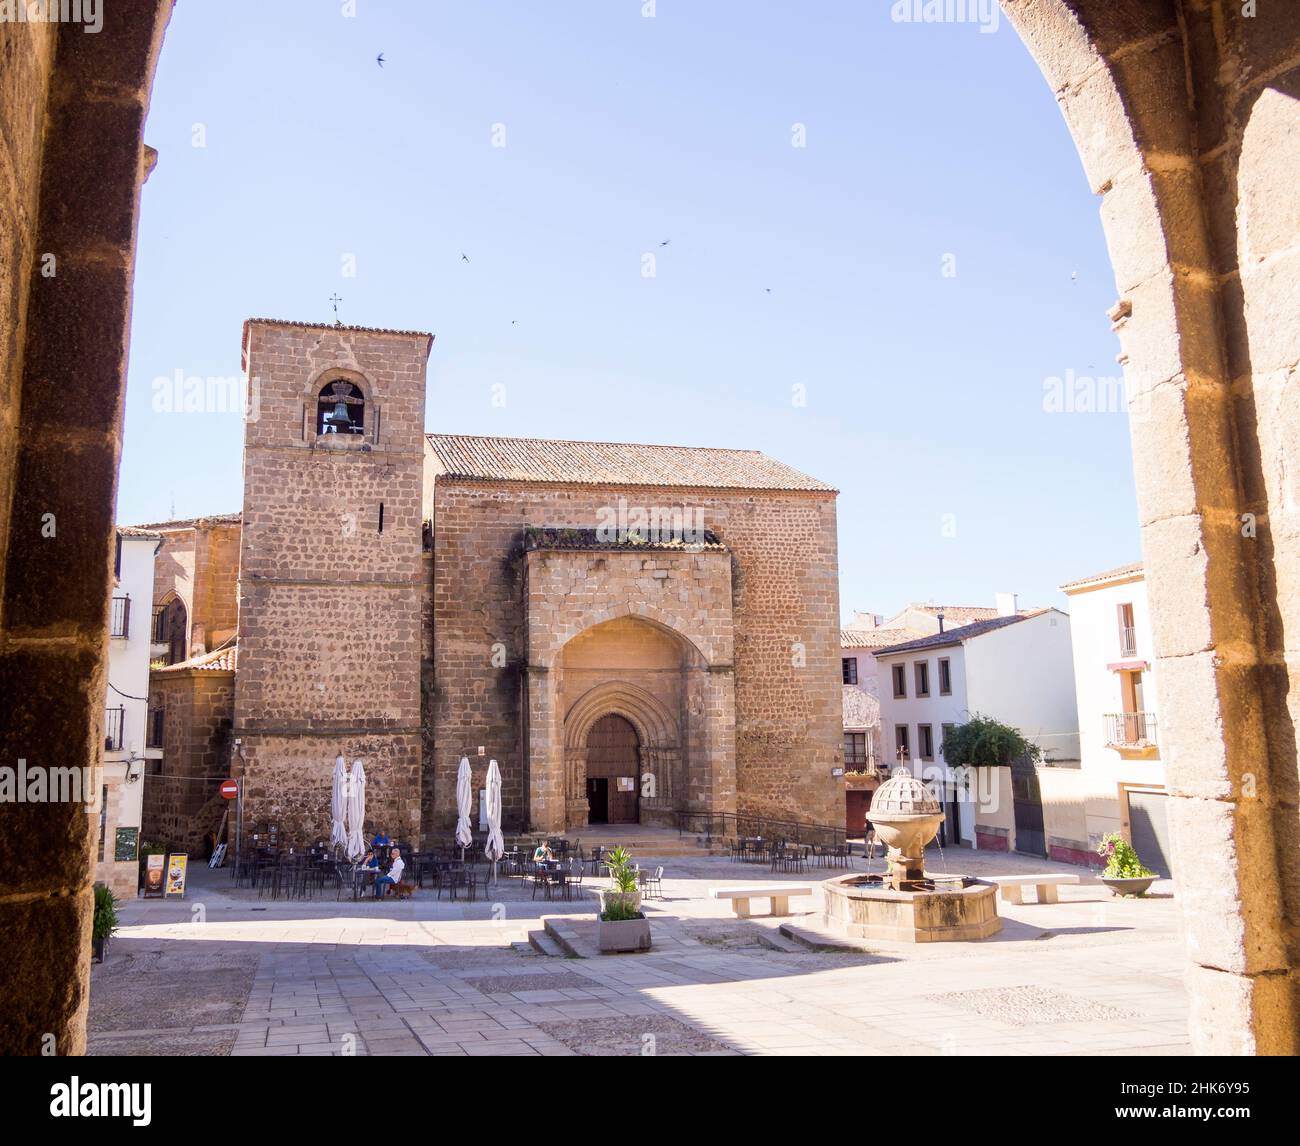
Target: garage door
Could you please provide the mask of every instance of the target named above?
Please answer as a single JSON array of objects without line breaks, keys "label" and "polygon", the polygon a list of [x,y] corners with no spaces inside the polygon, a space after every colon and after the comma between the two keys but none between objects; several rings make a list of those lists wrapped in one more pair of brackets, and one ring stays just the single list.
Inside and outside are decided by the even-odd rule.
[{"label": "garage door", "polygon": [[1164,793],[1129,791],[1128,796],[1130,835],[1131,841],[1141,861],[1149,868],[1164,877],[1172,877],[1166,810],[1168,796]]}]

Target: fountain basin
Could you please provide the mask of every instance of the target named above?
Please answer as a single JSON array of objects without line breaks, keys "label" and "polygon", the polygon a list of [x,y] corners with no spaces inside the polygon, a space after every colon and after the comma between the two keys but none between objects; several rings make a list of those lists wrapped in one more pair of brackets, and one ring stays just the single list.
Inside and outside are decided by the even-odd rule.
[{"label": "fountain basin", "polygon": [[1001,921],[996,911],[997,886],[971,877],[958,877],[960,884],[951,883],[939,890],[927,889],[925,880],[914,881],[904,890],[894,890],[880,876],[852,874],[823,881],[823,921],[829,929],[857,939],[881,939],[908,942],[947,942],[986,939],[1001,930]]}]

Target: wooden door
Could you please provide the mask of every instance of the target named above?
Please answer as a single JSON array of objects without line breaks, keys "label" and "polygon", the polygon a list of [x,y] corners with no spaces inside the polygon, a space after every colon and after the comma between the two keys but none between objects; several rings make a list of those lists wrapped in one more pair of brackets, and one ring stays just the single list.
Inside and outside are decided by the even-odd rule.
[{"label": "wooden door", "polygon": [[623,717],[611,713],[597,720],[587,736],[587,779],[604,778],[608,779],[608,823],[613,824],[639,822],[639,741],[634,727]]}]

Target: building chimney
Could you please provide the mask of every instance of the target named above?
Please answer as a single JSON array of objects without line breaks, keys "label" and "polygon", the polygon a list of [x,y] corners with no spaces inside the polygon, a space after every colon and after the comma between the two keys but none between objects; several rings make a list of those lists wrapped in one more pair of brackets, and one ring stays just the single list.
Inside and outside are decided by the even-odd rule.
[{"label": "building chimney", "polygon": [[944,613],[937,613],[938,629],[939,634],[943,634],[944,630]]},{"label": "building chimney", "polygon": [[998,617],[1015,616],[1018,612],[1018,599],[1016,594],[1000,592],[996,594],[996,609]]}]

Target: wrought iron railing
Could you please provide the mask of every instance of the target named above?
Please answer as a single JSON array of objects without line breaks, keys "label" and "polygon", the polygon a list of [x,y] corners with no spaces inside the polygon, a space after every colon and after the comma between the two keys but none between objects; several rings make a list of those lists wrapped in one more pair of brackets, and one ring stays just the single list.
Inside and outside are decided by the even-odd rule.
[{"label": "wrought iron railing", "polygon": [[146,746],[152,748],[161,748],[163,744],[164,712],[163,708],[153,708],[148,711],[146,730]]},{"label": "wrought iron railing", "polygon": [[120,597],[114,596],[111,603],[110,636],[114,638],[126,638],[129,634],[130,598],[125,596]]},{"label": "wrought iron railing", "polygon": [[706,837],[706,845],[718,839],[728,839],[762,837],[766,839],[782,839],[793,843],[844,844],[846,837],[845,825],[830,825],[750,813],[721,813],[677,811],[675,815],[679,835],[692,834]]},{"label": "wrought iron railing", "polygon": [[105,750],[110,751],[120,751],[123,745],[124,707],[106,708],[105,725]]},{"label": "wrought iron railing", "polygon": [[1156,718],[1153,712],[1127,712],[1104,715],[1106,744],[1110,746],[1125,747],[1145,747],[1156,743]]},{"label": "wrought iron railing", "polygon": [[1121,626],[1119,631],[1120,641],[1120,655],[1124,657],[1136,657],[1136,632],[1135,627],[1127,626]]}]

